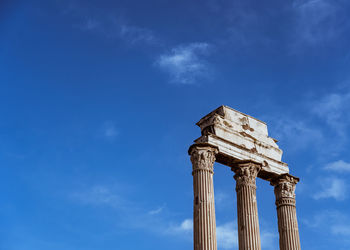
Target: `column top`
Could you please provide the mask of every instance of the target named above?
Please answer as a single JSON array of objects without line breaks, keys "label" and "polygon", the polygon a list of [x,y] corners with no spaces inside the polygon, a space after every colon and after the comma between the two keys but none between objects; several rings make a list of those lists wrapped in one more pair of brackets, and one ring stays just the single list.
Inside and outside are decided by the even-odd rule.
[{"label": "column top", "polygon": [[202,118],[197,124],[200,127],[202,136],[195,140],[196,145],[206,143],[207,145],[216,146],[218,149],[217,161],[227,166],[232,167],[237,161],[246,160],[250,160],[262,164],[261,178],[269,180],[281,174],[288,173],[289,169],[287,164],[281,161],[282,157],[282,151],[276,143],[277,141],[269,136],[266,123],[246,114],[226,106],[221,106]]},{"label": "column top", "polygon": [[211,148],[215,150],[216,151],[215,154],[219,153],[218,152],[218,147],[207,143],[196,143],[194,144],[193,144],[189,147],[188,152],[189,155],[191,155],[192,151],[195,147],[206,148]]},{"label": "column top", "polygon": [[287,183],[297,184],[300,180],[301,179],[290,174],[283,174],[273,178],[270,182],[270,184],[273,186],[275,186],[282,183],[289,182]]}]

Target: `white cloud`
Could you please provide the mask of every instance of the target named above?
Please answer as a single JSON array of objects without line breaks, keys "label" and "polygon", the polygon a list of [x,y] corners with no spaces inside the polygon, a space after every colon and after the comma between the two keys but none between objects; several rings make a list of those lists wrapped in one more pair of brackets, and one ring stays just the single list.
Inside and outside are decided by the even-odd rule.
[{"label": "white cloud", "polygon": [[218,247],[220,249],[237,249],[238,247],[238,235],[237,226],[235,222],[229,222],[222,225],[218,226],[217,226],[216,230]]},{"label": "white cloud", "polygon": [[199,78],[205,78],[209,76],[209,71],[210,71],[208,63],[204,58],[209,54],[210,46],[208,43],[192,43],[187,45],[183,45],[173,48],[170,52],[160,55],[156,61],[156,65],[161,69],[166,72],[170,75],[170,81],[174,83],[188,84],[192,84],[196,82]]},{"label": "white cloud", "polygon": [[350,172],[350,163],[348,163],[342,160],[337,160],[339,161],[332,162],[327,164],[324,168],[326,170],[328,170],[342,173],[343,172]]},{"label": "white cloud", "polygon": [[319,199],[330,198],[334,198],[334,199],[339,201],[344,200],[347,198],[347,187],[346,182],[342,179],[341,179],[334,177],[330,177],[328,178],[320,179],[321,190],[314,195],[313,198],[317,200]]}]

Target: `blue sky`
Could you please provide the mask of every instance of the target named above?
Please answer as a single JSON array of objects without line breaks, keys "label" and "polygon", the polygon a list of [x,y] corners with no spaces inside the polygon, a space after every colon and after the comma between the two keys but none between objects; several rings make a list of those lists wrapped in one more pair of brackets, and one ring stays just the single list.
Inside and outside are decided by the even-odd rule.
[{"label": "blue sky", "polygon": [[[192,187],[191,164],[186,150],[201,133],[195,124],[201,117],[223,104],[268,122],[269,135],[279,140],[279,145],[284,151],[283,160],[289,164],[291,173],[302,178],[297,187],[297,209],[302,248],[306,250],[350,249],[350,185],[348,181],[350,176],[349,136],[350,130],[350,37],[349,2],[345,0],[264,1],[240,0],[167,1],[163,0],[138,1],[132,0],[106,1],[53,0],[11,1],[3,0],[0,4],[0,182],[1,194],[0,250],[71,250],[192,249]],[[214,177],[215,187],[218,243],[221,250],[237,249],[235,180],[229,168],[216,163]],[[273,189],[266,181],[258,180],[257,196],[263,249],[278,249],[278,234]]]}]

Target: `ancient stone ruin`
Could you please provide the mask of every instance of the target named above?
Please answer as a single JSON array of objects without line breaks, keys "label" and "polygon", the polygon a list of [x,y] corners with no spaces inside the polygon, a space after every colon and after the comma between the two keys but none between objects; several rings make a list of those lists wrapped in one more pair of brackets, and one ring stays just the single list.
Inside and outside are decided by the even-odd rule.
[{"label": "ancient stone ruin", "polygon": [[270,182],[274,189],[276,200],[280,250],[300,250],[300,244],[295,203],[295,186],[300,179],[289,174],[289,169],[287,164],[281,161],[282,151],[278,146],[275,139],[269,137],[266,123],[226,106],[221,106],[204,117],[197,123],[201,130],[201,135],[189,149],[189,155],[191,156],[194,194],[193,234],[194,238],[194,250],[217,250],[213,176],[213,166],[215,161],[230,167],[233,172],[236,182],[239,250],[261,250],[256,193],[256,178],[258,177]]}]

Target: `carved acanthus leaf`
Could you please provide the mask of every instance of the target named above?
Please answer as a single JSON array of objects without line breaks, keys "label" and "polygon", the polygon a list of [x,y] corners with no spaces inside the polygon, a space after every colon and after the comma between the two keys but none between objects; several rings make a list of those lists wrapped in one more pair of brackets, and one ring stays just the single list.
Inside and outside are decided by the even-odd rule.
[{"label": "carved acanthus leaf", "polygon": [[271,184],[275,186],[275,190],[276,200],[278,200],[282,198],[295,198],[295,192],[296,184],[298,183],[298,179],[290,175],[286,174],[285,174],[274,180]]},{"label": "carved acanthus leaf", "polygon": [[256,186],[256,178],[261,168],[261,166],[260,165],[255,163],[250,162],[248,163],[238,164],[238,168],[233,169],[234,173],[235,171],[235,175],[234,177],[236,181],[236,187],[238,188],[242,185],[250,185],[254,187]]},{"label": "carved acanthus leaf", "polygon": [[201,169],[213,171],[213,165],[215,161],[215,155],[217,154],[217,150],[216,148],[208,147],[203,147],[197,146],[199,147],[194,147],[191,151],[191,160],[193,168],[193,170]]}]

